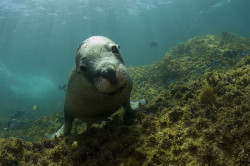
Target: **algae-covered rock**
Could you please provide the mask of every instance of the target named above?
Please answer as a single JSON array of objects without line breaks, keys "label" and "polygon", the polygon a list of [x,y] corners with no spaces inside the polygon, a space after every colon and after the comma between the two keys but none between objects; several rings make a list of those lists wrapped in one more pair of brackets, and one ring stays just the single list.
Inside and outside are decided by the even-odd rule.
[{"label": "algae-covered rock", "polygon": [[78,120],[74,122],[72,135],[65,137],[56,137],[52,139],[45,139],[45,136],[57,130],[63,124],[60,120],[61,114],[45,117],[34,122],[24,130],[12,131],[8,134],[0,135],[6,137],[28,135],[33,142],[26,142],[18,138],[0,139],[0,161],[2,165],[123,165],[142,165],[148,166],[157,165],[249,165],[250,143],[250,73],[250,40],[224,31],[223,34],[198,36],[169,50],[165,57],[158,63],[146,66],[128,68],[134,82],[134,88],[132,92],[132,100],[137,100],[143,98],[147,99],[148,104],[138,109],[135,119],[127,119],[124,115],[124,110],[120,110],[109,119],[101,124],[95,124],[85,131],[85,126]]},{"label": "algae-covered rock", "polygon": [[136,67],[130,68],[130,72],[132,75],[134,83],[134,88],[132,92],[132,98],[137,99],[143,98],[152,99],[152,97],[167,89],[171,88],[171,85],[182,84],[196,80],[203,76],[207,73],[214,72],[222,72],[231,69],[235,68],[235,66],[239,61],[245,57],[250,54],[250,39],[244,38],[234,34],[223,32],[222,34],[216,35],[210,35],[198,36],[193,38],[189,40],[185,43],[180,44],[172,48],[167,52],[165,57],[159,62],[155,64],[140,67]]},{"label": "algae-covered rock", "polygon": [[27,122],[27,123],[24,127],[20,128],[8,128],[0,132],[0,136],[5,138],[12,137],[17,137],[22,139],[25,141],[40,141],[44,138],[48,137],[51,134],[56,131],[62,126],[64,122],[63,114],[62,112],[51,115],[47,116],[46,116],[36,120]]},{"label": "algae-covered rock", "polygon": [[206,85],[202,90],[199,97],[201,103],[205,105],[209,105],[213,106],[217,105],[217,96],[212,87],[208,85]]}]

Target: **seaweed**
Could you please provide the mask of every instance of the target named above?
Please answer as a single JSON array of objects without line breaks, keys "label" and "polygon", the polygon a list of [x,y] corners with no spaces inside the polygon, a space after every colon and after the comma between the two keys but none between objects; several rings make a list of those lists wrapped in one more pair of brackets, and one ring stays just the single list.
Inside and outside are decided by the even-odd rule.
[{"label": "seaweed", "polygon": [[198,150],[198,155],[199,153],[198,157],[201,164],[204,165],[210,166],[219,165],[218,162],[219,156],[218,152],[219,153],[217,148],[215,147],[214,146],[211,142],[207,143],[203,143],[205,144]]},{"label": "seaweed", "polygon": [[201,104],[205,105],[209,105],[215,107],[216,107],[217,103],[217,96],[212,87],[208,85],[206,85],[202,90],[199,96],[199,101],[200,99]]}]

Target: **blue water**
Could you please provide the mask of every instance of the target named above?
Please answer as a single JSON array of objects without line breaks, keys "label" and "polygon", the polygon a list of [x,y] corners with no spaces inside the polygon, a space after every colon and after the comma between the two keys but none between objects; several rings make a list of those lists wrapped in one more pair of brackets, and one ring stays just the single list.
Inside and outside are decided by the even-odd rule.
[{"label": "blue water", "polygon": [[[1,81],[0,88],[0,116],[12,114],[18,110],[26,111],[29,116],[35,117],[63,110],[64,92],[59,90],[58,85],[62,85],[66,83],[70,72],[74,63],[75,52],[79,44],[85,39],[93,35],[102,35],[110,38],[120,45],[125,61],[128,66],[136,66],[150,64],[160,60],[170,48],[195,36],[206,34],[217,34],[225,31],[238,34],[246,37],[250,36],[250,0],[203,0],[0,0],[0,77]],[[149,44],[153,42],[158,43],[154,47]],[[32,109],[33,105],[37,105],[37,110]]]}]

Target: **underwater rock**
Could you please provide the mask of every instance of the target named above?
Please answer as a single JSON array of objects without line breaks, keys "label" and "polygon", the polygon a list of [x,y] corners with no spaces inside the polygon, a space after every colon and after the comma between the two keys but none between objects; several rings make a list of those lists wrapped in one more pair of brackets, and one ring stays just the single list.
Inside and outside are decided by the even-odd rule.
[{"label": "underwater rock", "polygon": [[20,110],[19,109],[16,113],[10,116],[12,120],[13,119],[23,119],[25,114],[25,112]]},{"label": "underwater rock", "polygon": [[212,60],[210,64],[208,66],[212,68],[213,69],[219,68],[222,64],[223,66],[222,61],[218,60]]},{"label": "underwater rock", "polygon": [[17,129],[24,128],[26,127],[28,123],[17,119],[11,119],[8,124],[8,129],[13,129],[13,128]]},{"label": "underwater rock", "polygon": [[173,110],[172,108],[170,113],[169,111],[169,118],[172,123],[179,121],[182,117],[183,115],[183,111],[179,108],[175,108],[174,106]]}]

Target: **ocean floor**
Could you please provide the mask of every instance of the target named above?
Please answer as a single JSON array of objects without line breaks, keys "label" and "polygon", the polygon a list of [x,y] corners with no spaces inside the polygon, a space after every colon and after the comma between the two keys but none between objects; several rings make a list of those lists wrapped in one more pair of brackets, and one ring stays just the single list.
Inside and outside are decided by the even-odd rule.
[{"label": "ocean floor", "polygon": [[148,103],[137,110],[136,116],[130,119],[124,119],[124,111],[120,109],[106,121],[93,125],[85,131],[85,124],[79,120],[74,120],[72,135],[65,137],[45,138],[50,134],[59,129],[63,123],[63,112],[41,118],[23,128],[0,131],[0,159],[1,165],[84,165],[106,165],[131,166],[142,165],[146,166],[167,165],[250,165],[250,159],[250,44],[250,40],[231,33],[224,32],[218,35],[205,35],[195,37],[186,42],[171,48],[160,62],[150,65],[138,67],[130,67],[129,70],[133,78],[134,86],[131,96],[131,100],[147,99]]}]

